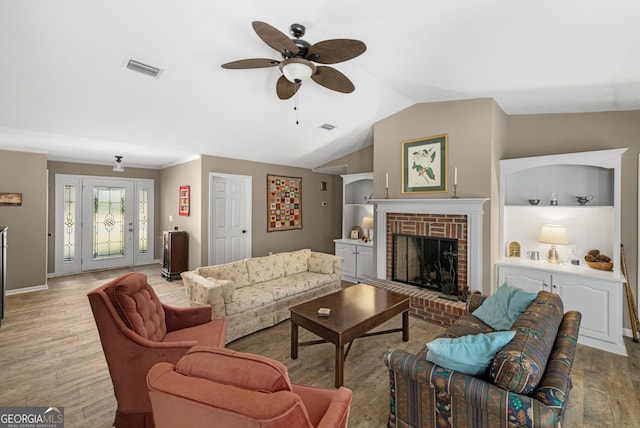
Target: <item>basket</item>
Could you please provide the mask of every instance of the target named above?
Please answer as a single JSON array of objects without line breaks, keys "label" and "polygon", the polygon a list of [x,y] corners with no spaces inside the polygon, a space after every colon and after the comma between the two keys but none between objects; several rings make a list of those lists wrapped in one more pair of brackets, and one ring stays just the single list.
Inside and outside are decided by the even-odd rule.
[{"label": "basket", "polygon": [[613,263],[609,262],[594,262],[586,261],[587,264],[593,269],[601,270],[606,271],[612,271],[613,269]]}]

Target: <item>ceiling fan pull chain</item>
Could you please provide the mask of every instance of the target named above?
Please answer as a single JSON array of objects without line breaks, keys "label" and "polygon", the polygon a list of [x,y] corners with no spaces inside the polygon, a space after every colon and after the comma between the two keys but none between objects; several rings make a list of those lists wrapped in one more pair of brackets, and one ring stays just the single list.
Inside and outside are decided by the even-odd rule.
[{"label": "ceiling fan pull chain", "polygon": [[296,92],[295,97],[294,109],[296,112],[296,125],[300,124],[299,123],[299,117],[298,100],[298,92]]}]

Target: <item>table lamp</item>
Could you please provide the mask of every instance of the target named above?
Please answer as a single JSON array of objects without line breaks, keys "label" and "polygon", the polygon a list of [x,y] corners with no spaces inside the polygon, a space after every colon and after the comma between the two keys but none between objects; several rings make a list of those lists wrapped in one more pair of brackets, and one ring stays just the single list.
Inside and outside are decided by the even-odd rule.
[{"label": "table lamp", "polygon": [[367,230],[367,235],[369,239],[369,241],[373,241],[373,237],[372,230],[374,226],[374,218],[372,217],[363,217],[362,223],[362,227]]},{"label": "table lamp", "polygon": [[564,225],[548,224],[544,224],[541,229],[538,241],[542,243],[546,243],[551,244],[548,254],[547,261],[550,263],[559,263],[558,252],[557,254],[556,245],[566,245],[568,242],[566,231]]}]

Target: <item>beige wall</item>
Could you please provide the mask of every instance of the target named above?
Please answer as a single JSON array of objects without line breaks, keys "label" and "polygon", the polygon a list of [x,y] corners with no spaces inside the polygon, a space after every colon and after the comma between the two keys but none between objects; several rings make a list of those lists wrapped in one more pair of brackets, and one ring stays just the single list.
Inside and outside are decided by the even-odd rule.
[{"label": "beige wall", "polygon": [[371,172],[373,171],[373,155],[374,145],[369,146],[320,166],[318,169],[336,166],[346,165],[346,170],[345,174],[349,174]]},{"label": "beige wall", "polygon": [[[189,270],[208,264],[208,238],[209,176],[210,172],[252,176],[252,256],[262,256],[274,252],[278,252],[306,248],[329,253],[334,253],[333,239],[339,238],[341,234],[341,203],[342,195],[341,180],[339,176],[315,173],[308,169],[297,168],[233,159],[202,155],[200,159],[163,169],[161,173],[162,188],[160,197],[161,201],[158,219],[162,230],[168,230],[176,227],[189,233]],[[299,230],[276,232],[266,232],[266,174],[302,177],[303,228]],[[191,186],[191,204],[189,216],[178,216],[178,189],[182,184]],[[320,181],[327,181],[327,191],[320,191]],[[326,201],[328,206],[322,207],[321,202]]]},{"label": "beige wall", "polygon": [[[452,180],[454,167],[458,167],[458,196],[491,198],[494,187],[491,180],[495,177],[492,147],[494,136],[494,125],[493,117],[498,114],[493,99],[479,99],[477,100],[420,104],[410,107],[375,124],[374,131],[374,193],[376,198],[383,198],[385,194],[385,173],[389,173],[389,199],[415,199],[448,198],[453,196]],[[417,194],[403,194],[401,185],[402,175],[402,142],[442,134],[448,134],[448,160],[450,179],[447,193]],[[492,204],[488,202],[484,205],[483,235],[488,238],[483,239],[483,254],[487,255],[483,260],[483,289],[488,293],[492,272],[492,261],[490,255],[491,244]]]},{"label": "beige wall", "polygon": [[8,226],[7,273],[7,290],[12,290],[46,285],[47,219],[47,193],[46,154],[19,152],[0,150],[0,192],[22,193],[22,206],[0,206],[0,226]]},{"label": "beige wall", "polygon": [[[202,197],[203,187],[201,177],[202,161],[198,159],[189,162],[166,168],[161,171],[161,179],[162,185],[160,210],[156,220],[160,223],[161,231],[172,230],[176,227],[188,233],[189,266],[192,270],[207,263],[201,259],[202,233],[202,219],[207,216],[205,207],[202,203]],[[190,216],[178,216],[179,186],[190,185]],[[162,253],[158,253],[158,257],[162,259]]]},{"label": "beige wall", "polygon": [[[48,194],[49,202],[48,206],[49,212],[48,225],[50,237],[48,241],[48,273],[53,273],[55,270],[55,240],[53,236],[55,229],[55,178],[56,174],[62,174],[105,177],[131,178],[150,179],[154,180],[154,212],[158,212],[160,200],[160,190],[161,184],[159,181],[160,173],[158,170],[141,168],[133,168],[125,166],[125,171],[121,173],[114,172],[111,165],[101,165],[54,161],[47,161],[48,168],[49,184]],[[161,229],[157,218],[156,217],[154,226],[155,232],[154,258],[158,260],[161,256],[161,242],[158,238]]]},{"label": "beige wall", "polygon": [[[252,256],[262,256],[274,252],[288,251],[303,248],[310,248],[316,251],[334,253],[333,239],[341,237],[341,211],[342,189],[341,177],[333,175],[316,173],[307,169],[210,156],[202,156],[201,197],[202,215],[201,224],[202,236],[200,260],[204,263],[208,260],[208,219],[206,215],[208,204],[208,181],[210,172],[252,176]],[[303,228],[298,230],[274,232],[267,232],[266,208],[267,204],[266,193],[266,174],[302,177]],[[327,191],[320,191],[320,181],[327,181]],[[324,208],[321,204],[322,200],[328,203]]]}]

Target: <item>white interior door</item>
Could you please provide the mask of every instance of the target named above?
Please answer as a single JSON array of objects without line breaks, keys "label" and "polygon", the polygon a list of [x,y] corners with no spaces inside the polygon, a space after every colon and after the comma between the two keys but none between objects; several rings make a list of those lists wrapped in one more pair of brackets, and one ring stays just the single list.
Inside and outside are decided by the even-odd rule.
[{"label": "white interior door", "polygon": [[134,265],[134,214],[135,210],[134,183],[130,180],[84,179],[83,185],[82,259],[81,271],[111,268],[130,265]]},{"label": "white interior door", "polygon": [[251,232],[250,228],[251,220],[251,177],[225,174],[211,173],[210,178],[210,211],[209,265],[228,263],[250,257],[251,253]]}]

